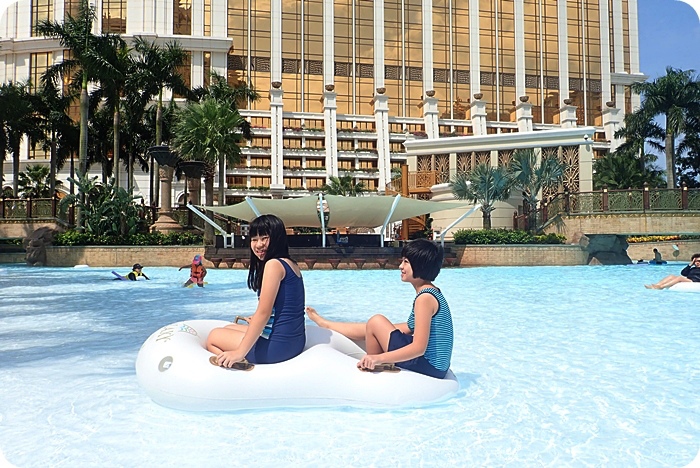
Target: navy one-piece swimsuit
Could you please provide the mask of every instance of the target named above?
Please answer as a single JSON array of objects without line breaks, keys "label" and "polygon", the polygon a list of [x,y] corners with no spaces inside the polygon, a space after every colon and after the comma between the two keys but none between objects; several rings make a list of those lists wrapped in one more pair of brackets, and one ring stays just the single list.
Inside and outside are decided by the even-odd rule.
[{"label": "navy one-piece swimsuit", "polygon": [[261,364],[275,363],[285,361],[294,357],[301,353],[305,345],[305,318],[304,314],[305,296],[303,278],[297,275],[291,267],[284,260],[277,259],[269,261],[280,261],[285,269],[285,276],[280,285],[274,304],[271,317],[262,334],[248,353],[246,359],[252,363]]}]

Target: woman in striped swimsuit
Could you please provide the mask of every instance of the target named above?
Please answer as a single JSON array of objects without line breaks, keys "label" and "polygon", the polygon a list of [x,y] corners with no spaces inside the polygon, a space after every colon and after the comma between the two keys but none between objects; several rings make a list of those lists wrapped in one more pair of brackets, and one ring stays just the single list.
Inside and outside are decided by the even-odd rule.
[{"label": "woman in striped swimsuit", "polygon": [[366,323],[332,322],[321,317],[316,310],[310,307],[306,308],[307,316],[318,325],[338,332],[354,340],[365,340],[367,354],[359,360],[357,367],[363,370],[381,369],[385,364],[395,364],[399,367],[437,378],[444,378],[449,368],[453,345],[453,326],[449,307],[440,290],[432,283],[439,273],[443,260],[443,249],[432,241],[425,239],[417,239],[404,246],[400,266],[401,280],[411,284],[416,292],[412,310],[406,323],[394,324],[382,315],[375,315]]}]

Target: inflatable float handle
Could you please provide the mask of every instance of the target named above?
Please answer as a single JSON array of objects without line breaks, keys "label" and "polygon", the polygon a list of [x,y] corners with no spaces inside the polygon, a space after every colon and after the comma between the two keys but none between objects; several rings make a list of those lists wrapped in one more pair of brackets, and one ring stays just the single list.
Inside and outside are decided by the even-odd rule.
[{"label": "inflatable float handle", "polygon": [[248,323],[248,319],[242,316],[239,315],[235,317],[234,322],[234,323],[238,323],[240,319],[241,320],[245,322]]}]

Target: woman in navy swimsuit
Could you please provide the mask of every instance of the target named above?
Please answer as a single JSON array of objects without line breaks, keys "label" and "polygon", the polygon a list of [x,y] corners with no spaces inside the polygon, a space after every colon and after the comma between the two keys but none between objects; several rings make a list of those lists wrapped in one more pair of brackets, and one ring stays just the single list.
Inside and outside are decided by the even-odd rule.
[{"label": "woman in navy swimsuit", "polygon": [[264,364],[282,362],[294,357],[301,353],[305,345],[304,305],[305,301],[304,283],[298,265],[290,258],[285,226],[279,218],[273,215],[262,215],[251,222],[249,231],[251,254],[247,286],[258,294],[258,305],[254,314],[246,319],[247,325],[233,324],[212,330],[207,339],[207,349],[216,355],[218,364],[229,368],[246,359],[251,363]]}]

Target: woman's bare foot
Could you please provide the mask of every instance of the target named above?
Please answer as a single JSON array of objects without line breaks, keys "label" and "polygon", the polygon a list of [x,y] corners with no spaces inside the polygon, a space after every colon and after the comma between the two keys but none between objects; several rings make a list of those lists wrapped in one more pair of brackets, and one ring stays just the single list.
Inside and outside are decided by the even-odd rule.
[{"label": "woman's bare foot", "polygon": [[305,311],[310,320],[317,324],[319,327],[328,328],[326,320],[318,314],[318,312],[313,308],[309,306],[305,307]]},{"label": "woman's bare foot", "polygon": [[650,284],[646,284],[643,286],[647,289],[654,289],[654,285]]}]

